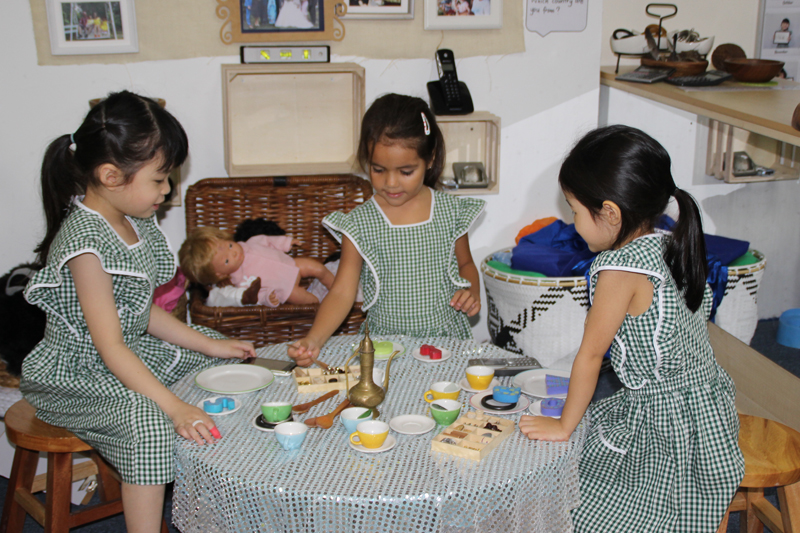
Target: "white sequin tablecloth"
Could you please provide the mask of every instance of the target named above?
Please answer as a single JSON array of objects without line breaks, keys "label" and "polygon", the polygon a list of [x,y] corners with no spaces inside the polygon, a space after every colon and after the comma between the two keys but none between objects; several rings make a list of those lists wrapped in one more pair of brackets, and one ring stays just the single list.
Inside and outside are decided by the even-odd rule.
[{"label": "white sequin tablecloth", "polygon": [[[203,446],[180,439],[176,450],[177,472],[173,496],[173,521],[182,533],[201,532],[390,532],[394,533],[419,532],[531,532],[552,533],[573,530],[569,511],[579,504],[578,461],[585,434],[585,420],[567,443],[532,442],[517,430],[479,463],[431,451],[431,439],[442,429],[441,425],[424,435],[406,435],[391,431],[398,443],[391,451],[374,454],[358,452],[350,447],[347,433],[337,418],[332,429],[310,429],[301,450],[284,452],[271,433],[257,430],[252,424],[264,401],[287,400],[294,404],[308,402],[322,393],[298,394],[293,378],[284,376],[260,391],[235,396],[243,405],[237,412],[214,418],[224,438],[216,444]],[[436,380],[460,381],[469,358],[516,357],[498,347],[450,339],[417,339],[406,337],[385,338],[402,344],[407,351],[392,361],[388,393],[379,408],[381,421],[403,414],[429,415],[429,405],[422,396]],[[359,337],[333,337],[324,348],[319,360],[339,366],[351,355]],[[424,343],[440,345],[454,354],[444,362],[426,363],[413,358],[410,352]],[[216,394],[197,388],[191,375],[171,387],[182,399],[193,404]],[[298,421],[330,412],[344,397],[340,395],[312,408],[307,414],[295,416]],[[258,349],[259,358],[288,359],[285,344]],[[459,400],[464,403],[463,415],[469,410],[470,393],[462,391]],[[504,416],[516,422],[522,413]],[[376,361],[376,367],[385,368],[385,362]],[[500,382],[509,385],[511,378],[506,377]]]}]

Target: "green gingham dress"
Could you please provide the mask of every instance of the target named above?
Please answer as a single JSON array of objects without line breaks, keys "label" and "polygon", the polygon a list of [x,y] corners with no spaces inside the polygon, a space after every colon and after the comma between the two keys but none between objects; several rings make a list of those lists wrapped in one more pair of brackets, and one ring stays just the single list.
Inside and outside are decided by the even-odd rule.
[{"label": "green gingham dress", "polygon": [[636,317],[628,315],[616,335],[611,350],[611,362],[624,387],[612,396],[594,404],[591,409],[591,426],[580,461],[581,505],[572,512],[576,532],[675,532],[698,533],[715,531],[744,474],[744,461],[738,445],[739,420],[734,405],[735,388],[731,378],[716,362],[709,342],[706,322],[711,307],[711,291],[707,285],[702,306],[692,314],[678,290],[663,257],[664,235],[654,234],[639,238],[618,250],[602,252],[591,266],[591,292],[593,296],[599,272],[606,270],[623,270],[647,275],[654,288],[653,302],[646,312]]},{"label": "green gingham dress", "polygon": [[484,201],[470,198],[459,198],[437,191],[432,191],[431,216],[424,222],[407,225],[392,225],[373,197],[347,214],[335,212],[324,218],[323,223],[340,243],[345,234],[358,250],[363,259],[361,278],[364,301],[363,310],[369,310],[367,318],[371,334],[378,335],[400,334],[423,338],[444,336],[471,340],[472,332],[466,315],[450,306],[449,302],[457,290],[470,287],[470,283],[459,275],[458,263],[454,253],[456,240],[466,233],[483,209]]},{"label": "green gingham dress", "polygon": [[[153,217],[146,219],[128,218],[139,236],[139,243],[127,245],[101,216],[76,200],[51,246],[47,265],[32,278],[24,292],[27,300],[43,309],[48,314],[44,338],[24,360],[20,389],[24,396],[37,410],[37,416],[45,422],[68,429],[97,450],[117,469],[125,482],[133,484],[163,484],[173,480],[175,433],[173,423],[154,401],[125,387],[106,367],[93,344],[83,316],[67,261],[83,253],[92,253],[100,259],[103,269],[112,275],[113,290],[125,343],[145,364],[162,383],[170,385],[187,374],[212,365],[219,360],[171,345],[146,333],[154,289],[174,277],[176,263],[167,241]],[[217,333],[203,327],[203,333],[223,338]]]}]

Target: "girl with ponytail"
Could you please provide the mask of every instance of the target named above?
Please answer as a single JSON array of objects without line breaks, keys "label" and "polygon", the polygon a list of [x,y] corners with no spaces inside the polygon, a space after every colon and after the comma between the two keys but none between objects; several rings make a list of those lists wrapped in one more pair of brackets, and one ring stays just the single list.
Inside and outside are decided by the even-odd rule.
[{"label": "girl with ponytail", "polygon": [[[592,305],[586,320],[583,339],[572,368],[568,393],[561,419],[521,416],[520,428],[531,440],[567,440],[585,414],[595,389],[603,356],[610,350],[611,362],[623,386],[617,393],[591,406],[590,426],[579,467],[582,504],[572,512],[576,531],[715,531],[744,474],[744,462],[738,446],[739,421],[734,406],[735,389],[731,378],[716,362],[708,337],[707,324],[713,294],[706,284],[707,265],[700,212],[692,196],[677,187],[671,175],[669,155],[659,143],[640,130],[618,125],[593,130],[580,140],[569,153],[560,170],[559,183],[573,213],[576,229],[592,251],[599,252],[590,269],[590,296]],[[681,213],[671,234],[657,233],[654,227],[673,197]]]}]

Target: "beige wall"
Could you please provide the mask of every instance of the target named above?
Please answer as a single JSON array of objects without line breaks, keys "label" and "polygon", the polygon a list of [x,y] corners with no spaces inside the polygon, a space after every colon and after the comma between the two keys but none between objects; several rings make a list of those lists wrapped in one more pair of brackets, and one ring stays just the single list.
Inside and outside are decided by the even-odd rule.
[{"label": "beige wall", "polygon": [[[679,8],[675,17],[665,20],[663,24],[667,31],[689,29],[694,29],[702,36],[715,36],[714,48],[722,43],[734,43],[740,46],[749,57],[754,57],[758,22],[759,0],[684,0],[673,3]],[[658,18],[647,15],[645,9],[650,2],[645,0],[603,0],[601,47],[601,65],[614,65],[617,57],[612,53],[609,43],[612,33],[619,28],[643,32],[646,26],[653,23],[658,24]],[[639,59],[623,57],[621,64],[638,64]],[[668,10],[659,11],[652,10],[658,13],[668,13]]]}]

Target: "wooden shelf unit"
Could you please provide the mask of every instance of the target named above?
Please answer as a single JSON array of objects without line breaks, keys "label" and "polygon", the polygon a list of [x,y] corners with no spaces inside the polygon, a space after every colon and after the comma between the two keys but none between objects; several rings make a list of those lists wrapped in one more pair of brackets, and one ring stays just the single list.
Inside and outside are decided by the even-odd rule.
[{"label": "wooden shelf unit", "polygon": [[488,112],[482,111],[477,111],[467,115],[436,116],[436,120],[444,136],[446,149],[446,161],[443,173],[442,179],[454,179],[453,163],[462,162],[482,162],[487,172],[489,186],[485,188],[465,188],[447,192],[458,195],[482,195],[499,193],[499,177],[500,133],[501,129],[500,118]]}]

